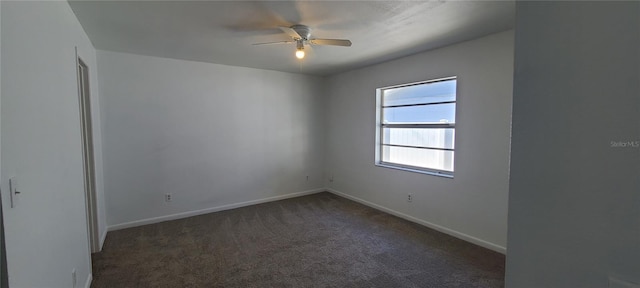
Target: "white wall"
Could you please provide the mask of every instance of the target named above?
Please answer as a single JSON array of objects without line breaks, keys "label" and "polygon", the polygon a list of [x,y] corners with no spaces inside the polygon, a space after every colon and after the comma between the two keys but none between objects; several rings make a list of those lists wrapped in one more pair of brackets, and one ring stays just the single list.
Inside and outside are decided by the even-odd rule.
[{"label": "white wall", "polygon": [[515,74],[513,110],[513,132],[509,211],[509,229],[506,280],[507,287],[608,287],[608,276],[640,284],[640,146],[612,147],[612,142],[640,141],[640,1],[626,2],[518,2],[515,44]]},{"label": "white wall", "polygon": [[[175,218],[175,214],[190,215],[194,211],[218,207],[323,188],[323,140],[324,114],[321,108],[323,95],[322,78],[271,71],[111,52],[98,51],[98,55],[104,139],[105,181],[108,222],[112,229]],[[173,193],[173,200],[169,204],[164,201],[164,193]]]},{"label": "white wall", "polygon": [[[2,225],[0,228],[0,286],[8,284],[8,281],[4,281],[7,279],[6,266],[5,262],[6,257],[4,249],[4,222],[2,214],[1,207],[0,208],[0,225]],[[2,152],[1,145],[1,105],[0,106],[0,162],[2,164],[1,157]],[[0,163],[0,197],[4,193],[2,190],[1,179],[2,181],[1,165]],[[2,93],[1,85],[2,81],[1,72],[0,68],[0,103],[1,103]],[[0,3],[0,30],[1,32],[1,9],[2,5]],[[1,55],[1,36],[0,32],[0,55]],[[0,67],[2,67],[1,62],[1,56],[0,58]],[[0,203],[1,205],[1,198]]]},{"label": "white wall", "polygon": [[[334,177],[334,181],[326,183],[333,191],[377,205],[406,218],[431,226],[492,249],[503,252],[506,245],[509,149],[513,62],[513,32],[503,32],[486,37],[333,76],[328,79],[327,136],[326,152],[327,156],[326,175]],[[376,88],[438,78],[458,75],[458,90],[455,165],[455,177],[452,179],[374,166],[375,114]],[[414,200],[410,204],[406,200],[408,193],[413,193]]]},{"label": "white wall", "polygon": [[[14,2],[2,1],[2,52],[2,86],[1,129],[3,210],[4,214],[9,280],[11,287],[72,287],[72,269],[77,269],[77,286],[82,288],[90,278],[90,257],[88,244],[83,183],[82,158],[75,48],[93,71],[96,65],[95,51],[75,16],[66,2]],[[17,208],[11,208],[8,190],[8,177],[17,176],[21,193]],[[92,94],[97,97],[97,86],[93,85]],[[93,72],[91,81],[96,84],[97,79]],[[93,132],[99,137],[99,130]]]}]

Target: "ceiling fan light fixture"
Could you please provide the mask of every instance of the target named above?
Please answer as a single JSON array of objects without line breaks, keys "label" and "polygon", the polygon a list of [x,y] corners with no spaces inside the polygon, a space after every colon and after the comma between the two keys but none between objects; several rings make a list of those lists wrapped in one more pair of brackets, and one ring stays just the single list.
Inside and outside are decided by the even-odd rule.
[{"label": "ceiling fan light fixture", "polygon": [[344,39],[332,39],[312,38],[310,33],[311,29],[307,26],[303,25],[294,25],[289,27],[278,27],[281,31],[288,35],[291,39],[289,40],[272,42],[258,43],[253,44],[256,45],[279,44],[283,44],[296,43],[296,48],[295,57],[302,60],[305,56],[304,45],[322,45],[337,46],[350,47],[352,44],[350,40]]},{"label": "ceiling fan light fixture", "polygon": [[299,39],[301,40],[297,40],[296,47],[297,45],[296,53],[295,51],[295,56],[299,59],[303,59],[305,56],[304,48],[304,44],[303,40]]}]

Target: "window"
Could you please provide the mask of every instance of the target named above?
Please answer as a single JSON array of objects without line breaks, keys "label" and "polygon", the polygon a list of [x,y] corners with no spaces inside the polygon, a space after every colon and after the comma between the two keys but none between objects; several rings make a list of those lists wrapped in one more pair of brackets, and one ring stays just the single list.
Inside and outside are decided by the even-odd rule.
[{"label": "window", "polygon": [[456,93],[457,77],[440,79],[377,89],[377,123],[376,165],[446,176],[453,176],[454,168],[455,135]]}]

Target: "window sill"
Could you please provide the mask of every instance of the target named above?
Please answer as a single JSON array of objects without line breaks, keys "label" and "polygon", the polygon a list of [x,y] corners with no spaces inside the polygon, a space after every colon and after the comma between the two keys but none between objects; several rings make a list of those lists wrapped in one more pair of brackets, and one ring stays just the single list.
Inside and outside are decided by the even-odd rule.
[{"label": "window sill", "polygon": [[392,165],[383,163],[375,163],[375,165],[380,167],[393,169],[406,171],[411,172],[436,176],[453,179],[454,178],[453,174],[448,174],[444,172],[431,171],[425,170],[415,169],[399,166]]}]

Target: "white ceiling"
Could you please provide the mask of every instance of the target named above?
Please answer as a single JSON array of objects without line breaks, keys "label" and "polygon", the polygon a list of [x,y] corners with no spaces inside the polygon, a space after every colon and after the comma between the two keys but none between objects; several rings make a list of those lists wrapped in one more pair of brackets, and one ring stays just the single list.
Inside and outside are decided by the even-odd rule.
[{"label": "white ceiling", "polygon": [[[365,66],[506,30],[513,28],[515,9],[514,1],[70,1],[71,7],[97,49],[231,65],[317,75],[327,75]],[[351,39],[353,47],[313,46],[302,62],[294,57],[295,45],[291,44],[255,46],[251,43],[290,40],[276,27],[303,24],[312,27],[312,36],[318,38],[338,38]]]}]

